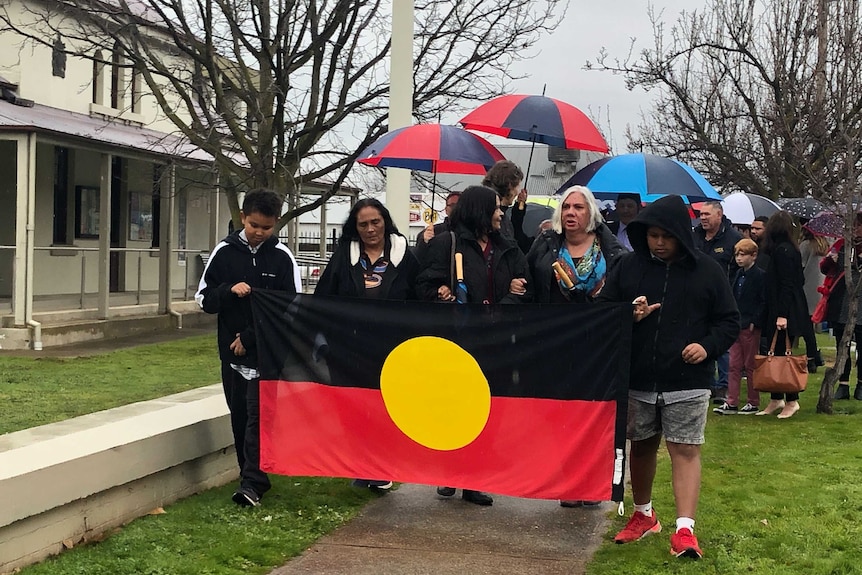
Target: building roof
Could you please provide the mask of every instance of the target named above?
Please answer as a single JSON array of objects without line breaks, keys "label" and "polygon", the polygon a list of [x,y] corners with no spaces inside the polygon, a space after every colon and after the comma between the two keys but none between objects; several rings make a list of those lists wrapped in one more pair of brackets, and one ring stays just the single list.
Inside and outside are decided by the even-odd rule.
[{"label": "building roof", "polygon": [[34,132],[88,141],[97,144],[110,146],[173,158],[181,158],[197,162],[213,162],[212,156],[192,144],[186,139],[173,134],[167,134],[146,128],[100,118],[38,104],[31,107],[20,106],[0,99],[0,131],[17,131]]}]

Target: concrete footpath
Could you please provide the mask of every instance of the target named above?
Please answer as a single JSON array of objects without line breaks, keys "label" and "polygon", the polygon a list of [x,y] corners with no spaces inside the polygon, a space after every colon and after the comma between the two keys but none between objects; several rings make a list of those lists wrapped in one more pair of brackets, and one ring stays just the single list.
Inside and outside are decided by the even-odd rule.
[{"label": "concrete footpath", "polygon": [[270,573],[274,575],[314,574],[319,575],[469,575],[527,573],[541,575],[584,574],[586,564],[606,536],[614,503],[604,503],[600,507],[562,508],[557,501],[541,501],[496,496],[493,507],[481,507],[462,501],[459,490],[454,498],[439,497],[432,486],[405,484],[369,504],[358,517],[318,541],[303,554]]}]

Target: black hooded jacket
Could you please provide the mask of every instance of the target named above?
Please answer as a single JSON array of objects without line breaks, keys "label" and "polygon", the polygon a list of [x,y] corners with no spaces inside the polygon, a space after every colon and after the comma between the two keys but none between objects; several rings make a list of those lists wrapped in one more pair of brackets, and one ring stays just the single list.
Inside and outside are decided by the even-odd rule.
[{"label": "black hooded jacket", "polygon": [[[301,290],[298,267],[289,249],[274,236],[261,243],[256,253],[252,253],[247,244],[240,237],[240,232],[234,232],[223,240],[213,249],[203,273],[195,299],[204,312],[218,314],[218,345],[221,360],[244,366],[257,367],[257,347],[250,301],[249,297],[240,298],[230,291],[236,283],[245,282],[253,289],[258,288],[285,291],[294,295]],[[241,334],[240,339],[247,352],[245,356],[237,356],[229,349],[237,334]]]},{"label": "black hooded jacket", "polygon": [[[661,307],[633,326],[630,389],[661,392],[678,390],[707,389],[711,386],[710,362],[728,350],[738,335],[740,329],[738,309],[724,269],[710,257],[695,249],[687,207],[678,196],[666,196],[643,209],[629,225],[628,235],[634,251],[623,255],[611,271],[597,301],[630,302],[640,295],[646,296],[648,304],[661,303]],[[647,244],[647,229],[654,226],[664,229],[678,240],[678,257],[669,264],[652,255]],[[685,363],[682,358],[683,349],[690,343],[699,343],[707,353],[707,360],[695,365]]]}]

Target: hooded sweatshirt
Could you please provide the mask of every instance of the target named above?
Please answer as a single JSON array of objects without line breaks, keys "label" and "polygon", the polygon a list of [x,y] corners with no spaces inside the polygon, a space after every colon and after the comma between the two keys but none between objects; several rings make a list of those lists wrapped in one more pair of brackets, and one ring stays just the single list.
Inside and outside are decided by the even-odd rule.
[{"label": "hooded sweatshirt", "polygon": [[[648,304],[661,303],[661,307],[633,326],[630,375],[630,389],[656,392],[697,389],[707,389],[711,386],[710,361],[719,357],[733,344],[739,332],[739,313],[724,269],[710,257],[696,250],[687,207],[679,196],[666,196],[644,208],[628,226],[628,235],[634,251],[623,255],[610,272],[598,301],[630,302],[640,295],[646,296]],[[646,231],[653,226],[663,229],[677,239],[677,256],[667,263],[649,252]],[[682,358],[683,348],[692,343],[699,343],[707,353],[707,359],[698,364],[686,364]]]}]

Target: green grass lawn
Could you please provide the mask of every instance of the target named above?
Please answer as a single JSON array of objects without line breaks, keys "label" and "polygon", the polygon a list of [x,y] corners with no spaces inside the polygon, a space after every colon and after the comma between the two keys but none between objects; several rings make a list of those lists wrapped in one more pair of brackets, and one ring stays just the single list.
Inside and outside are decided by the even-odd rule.
[{"label": "green grass lawn", "polygon": [[214,334],[186,338],[172,342],[140,346],[91,356],[67,358],[0,356],[0,405],[4,405],[3,416],[0,420],[0,434],[21,430],[127,404],[156,398],[220,382],[220,367]]},{"label": "green grass lawn", "polygon": [[164,514],[151,515],[135,520],[100,542],[76,547],[42,563],[22,569],[21,575],[254,575],[267,573],[307,548],[317,539],[353,517],[374,495],[371,490],[351,488],[345,479],[299,478],[272,476],[273,490],[265,496],[265,505],[251,509],[238,507],[229,500],[236,485],[228,485],[188,498],[166,508]]},{"label": "green grass lawn", "polygon": [[[814,412],[823,369],[809,380],[809,388],[801,397],[802,410],[793,418],[709,415],[703,452],[703,484],[696,529],[705,556],[701,561],[681,560],[669,556],[669,539],[675,520],[668,459],[663,448],[654,490],[654,504],[664,527],[663,532],[632,544],[614,545],[610,540],[628,519],[614,516],[609,532],[588,569],[589,575],[724,574],[862,574],[862,447],[859,443],[862,403],[853,400],[837,402],[835,416],[818,415]],[[345,479],[304,479],[273,477],[274,488],[262,508],[240,509],[229,502],[232,486],[215,489],[169,506],[165,513],[137,519],[99,543],[80,546],[42,564],[24,569],[21,574],[156,575],[223,575],[267,573],[351,517],[374,495],[365,490],[351,489]],[[36,402],[44,423],[87,411],[87,402],[99,409],[195,387],[171,387],[157,373],[172,373],[170,380],[198,377],[199,385],[217,380],[214,341],[187,341],[166,352],[159,345],[111,354],[96,362],[73,360],[43,365],[59,365],[67,375],[44,383],[37,367],[0,358],[0,382],[15,376],[27,393],[3,391],[0,399],[14,397],[19,407],[10,411],[17,423],[1,422],[7,428],[20,428],[29,404]],[[156,364],[145,385],[131,371],[139,362]],[[112,391],[98,391],[95,373],[104,374]],[[626,514],[632,512],[630,492],[626,491]],[[821,334],[821,347],[835,346],[833,342]],[[78,400],[76,390],[90,394],[88,401]],[[823,350],[828,363],[835,351]],[[66,404],[74,400],[79,405],[72,409]],[[52,385],[64,387],[61,395]]]},{"label": "green grass lawn", "polygon": [[[707,574],[841,574],[862,573],[862,523],[862,445],[859,441],[862,418],[862,403],[853,400],[836,402],[833,416],[816,415],[815,408],[824,369],[809,377],[808,389],[800,397],[801,412],[786,421],[772,416],[709,415],[702,454],[703,468],[702,489],[695,531],[705,555],[701,561],[675,559],[669,553],[669,538],[675,527],[675,519],[669,459],[662,445],[653,500],[664,530],[635,543],[616,545],[611,542],[614,533],[623,527],[628,517],[615,516],[606,540],[589,566],[588,575],[654,575],[658,573]],[[818,338],[821,348],[834,346],[834,341],[821,334]],[[633,511],[630,490],[626,492],[626,516]],[[834,360],[834,350],[823,349],[827,364]],[[768,394],[761,394],[761,406],[768,402]]]}]

